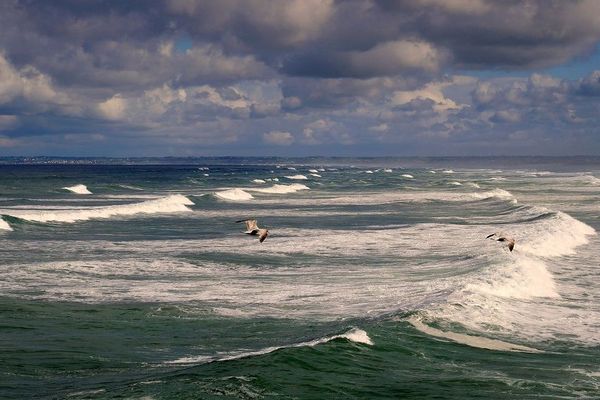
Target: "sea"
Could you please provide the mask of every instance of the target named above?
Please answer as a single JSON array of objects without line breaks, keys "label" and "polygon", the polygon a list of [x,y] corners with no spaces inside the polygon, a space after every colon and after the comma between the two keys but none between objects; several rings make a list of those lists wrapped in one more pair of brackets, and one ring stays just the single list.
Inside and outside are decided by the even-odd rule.
[{"label": "sea", "polygon": [[[212,158],[104,159],[0,158],[0,399],[600,399],[600,157],[342,158]],[[246,233],[242,219],[256,219],[259,227],[270,230],[264,243]],[[514,251],[509,249],[498,237],[514,238]]]}]

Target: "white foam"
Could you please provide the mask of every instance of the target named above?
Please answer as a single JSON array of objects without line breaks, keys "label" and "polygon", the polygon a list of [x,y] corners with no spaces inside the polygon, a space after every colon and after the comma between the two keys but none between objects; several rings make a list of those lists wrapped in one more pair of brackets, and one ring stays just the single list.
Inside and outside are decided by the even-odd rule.
[{"label": "white foam", "polygon": [[323,168],[319,168],[318,171],[321,172],[325,172],[325,169]]},{"label": "white foam", "polygon": [[406,178],[413,179],[414,177],[413,175],[407,174],[402,174],[401,176]]},{"label": "white foam", "polygon": [[92,194],[85,185],[81,184],[80,184],[69,187],[63,187],[63,189],[70,191],[76,194]]},{"label": "white foam", "polygon": [[0,230],[11,231],[13,230],[9,224],[1,217],[0,218]]},{"label": "white foam", "polygon": [[475,188],[480,188],[480,187],[477,183],[471,182],[467,182],[467,185]]},{"label": "white foam", "polygon": [[446,174],[452,174],[455,172],[452,170],[443,170],[442,172]]},{"label": "white foam", "polygon": [[535,256],[542,257],[552,257],[575,254],[575,247],[588,243],[588,236],[596,235],[596,231],[588,225],[578,220],[563,212],[557,212],[555,218],[548,218],[542,221],[536,231],[529,233],[529,239],[519,246],[521,250]]},{"label": "white foam", "polygon": [[182,195],[171,195],[166,197],[137,203],[99,207],[89,207],[73,209],[49,210],[4,210],[0,213],[10,215],[25,220],[39,222],[51,222],[49,221],[70,223],[78,221],[100,218],[108,218],[116,216],[124,216],[138,214],[150,214],[163,213],[186,212],[192,211],[186,206],[195,204],[186,197]]},{"label": "white foam", "polygon": [[580,177],[584,180],[584,181],[593,185],[600,185],[600,179],[592,175],[584,175]]},{"label": "white foam", "polygon": [[312,173],[308,175],[319,178],[323,177],[321,175],[314,173]]},{"label": "white foam", "polygon": [[253,199],[252,195],[243,190],[238,188],[233,188],[235,189],[230,189],[222,191],[216,192],[215,191],[215,195],[222,199],[234,201],[245,201]]},{"label": "white foam", "polygon": [[526,346],[510,343],[495,339],[472,335],[462,334],[454,332],[440,330],[427,325],[418,319],[413,317],[408,319],[408,322],[418,330],[431,336],[447,339],[459,343],[474,347],[492,350],[536,353],[541,352],[540,350]]},{"label": "white foam", "polygon": [[462,186],[462,183],[455,181],[451,181],[453,182],[448,182],[449,185],[458,186]]},{"label": "white foam", "polygon": [[293,167],[287,167],[288,170],[292,170],[294,171],[297,169]]},{"label": "white foam", "polygon": [[309,190],[310,188],[302,184],[295,183],[288,185],[278,184],[274,184],[273,186],[266,188],[252,188],[246,189],[252,191],[264,193],[276,194],[280,194],[293,193],[302,190]]},{"label": "white foam", "polygon": [[394,170],[387,168],[389,169],[384,169],[384,172],[388,173],[392,173],[393,171]]},{"label": "white foam", "polygon": [[506,190],[497,188],[490,191],[481,192],[477,193],[473,193],[469,194],[471,196],[477,199],[483,199],[496,198],[506,200],[510,200],[514,203],[518,202],[517,201],[513,194]]},{"label": "white foam", "polygon": [[363,171],[368,174],[373,174],[373,171],[371,170],[366,170],[368,171]]},{"label": "white foam", "polygon": [[515,254],[514,258],[509,258],[507,264],[490,271],[483,281],[466,285],[465,290],[493,296],[517,299],[531,299],[537,297],[541,297],[556,298],[560,297],[556,290],[556,285],[552,275],[548,270],[545,262],[521,255],[517,257]]},{"label": "white foam", "polygon": [[429,173],[434,174],[436,174],[436,171],[432,170],[430,170]]},{"label": "white foam", "polygon": [[309,169],[309,172],[312,173],[317,174],[319,171],[316,169]]},{"label": "white foam", "polygon": [[303,175],[297,174],[299,175],[285,176],[285,177],[292,180],[308,180],[308,178],[304,175]]},{"label": "white foam", "polygon": [[202,356],[184,357],[171,361],[165,362],[168,364],[190,364],[205,363],[227,361],[263,355],[287,348],[312,347],[329,342],[333,340],[342,338],[357,343],[365,344],[371,346],[373,342],[364,330],[358,328],[354,328],[347,332],[341,334],[293,344],[267,347],[256,351],[240,352],[218,356]]},{"label": "white foam", "polygon": [[266,181],[262,179],[253,179],[252,182],[255,183],[261,184],[266,183]]}]

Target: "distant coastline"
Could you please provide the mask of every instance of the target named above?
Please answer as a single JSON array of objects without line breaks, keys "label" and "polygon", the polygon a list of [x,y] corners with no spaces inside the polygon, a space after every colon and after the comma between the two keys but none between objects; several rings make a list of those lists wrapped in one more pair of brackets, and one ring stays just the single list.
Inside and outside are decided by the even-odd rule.
[{"label": "distant coastline", "polygon": [[281,164],[290,165],[342,165],[371,166],[375,167],[384,166],[402,168],[435,167],[478,168],[535,169],[570,170],[585,167],[600,167],[600,156],[584,155],[576,156],[435,156],[413,157],[406,156],[396,157],[353,157],[333,156],[329,157],[321,156],[299,157],[264,156],[241,157],[237,156],[165,157],[71,157],[49,156],[14,156],[0,157],[0,165],[235,165]]}]

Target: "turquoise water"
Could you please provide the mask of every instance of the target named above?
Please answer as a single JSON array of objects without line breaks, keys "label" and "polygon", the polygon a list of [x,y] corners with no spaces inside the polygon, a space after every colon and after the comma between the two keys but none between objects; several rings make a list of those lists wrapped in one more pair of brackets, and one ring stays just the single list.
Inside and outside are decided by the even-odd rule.
[{"label": "turquoise water", "polygon": [[[600,225],[600,159],[475,159],[325,159],[199,160],[183,165],[0,165],[0,398],[265,399],[387,398],[500,399],[600,398],[600,292],[598,240]],[[234,221],[252,216],[271,231],[265,243],[243,233],[244,227]],[[516,238],[515,251],[485,237],[494,231]]]}]

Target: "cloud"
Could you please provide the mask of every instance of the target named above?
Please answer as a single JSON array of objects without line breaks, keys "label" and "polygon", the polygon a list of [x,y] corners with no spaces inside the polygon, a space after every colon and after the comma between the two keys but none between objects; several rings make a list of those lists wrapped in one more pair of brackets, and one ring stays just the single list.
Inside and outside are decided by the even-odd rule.
[{"label": "cloud", "polygon": [[[595,136],[600,95],[600,71],[564,80],[539,71],[572,60],[582,64],[600,42],[600,2],[592,0],[566,2],[539,0],[497,2],[489,0],[348,0],[293,0],[285,3],[254,0],[160,0],[141,5],[137,2],[14,1],[0,2],[0,128],[5,143],[13,143],[13,150],[25,148],[63,150],[77,142],[77,151],[99,134],[104,151],[207,152],[218,148],[223,154],[254,144],[257,152],[271,140],[299,145],[280,148],[285,151],[355,148],[356,153],[368,149],[370,144],[392,145],[384,151],[437,149],[469,152],[504,138],[503,146],[511,146],[510,138],[522,137],[520,145],[543,143],[544,149],[559,148],[546,138],[570,144],[586,152],[598,148],[600,141]],[[567,63],[560,70],[570,71]]]},{"label": "cloud", "polygon": [[294,137],[290,132],[278,131],[272,131],[263,134],[262,136],[265,143],[270,144],[281,146],[287,146],[291,145],[294,141]]},{"label": "cloud", "polygon": [[117,94],[103,102],[99,103],[98,108],[99,114],[103,117],[112,120],[119,120],[125,118],[125,111],[127,107],[127,101],[122,98],[120,94]]}]

